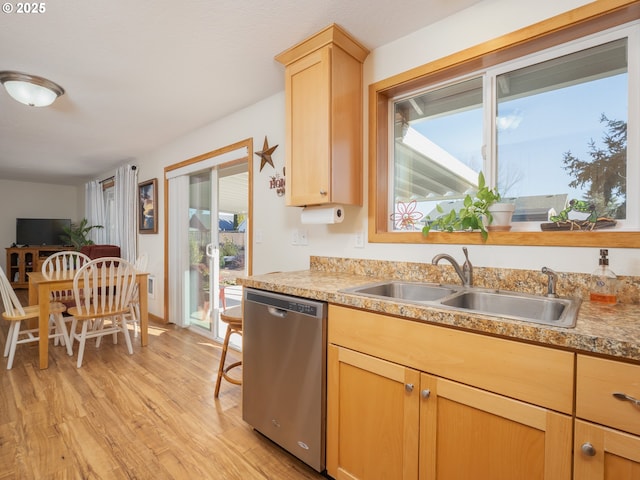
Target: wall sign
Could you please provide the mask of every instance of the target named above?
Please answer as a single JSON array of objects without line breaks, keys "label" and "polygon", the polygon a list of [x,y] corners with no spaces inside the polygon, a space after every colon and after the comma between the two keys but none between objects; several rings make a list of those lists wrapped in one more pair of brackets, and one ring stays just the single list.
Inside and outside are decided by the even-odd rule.
[{"label": "wall sign", "polygon": [[273,190],[274,188],[278,196],[283,196],[285,193],[285,167],[283,167],[282,176],[278,173],[270,177],[269,188]]}]

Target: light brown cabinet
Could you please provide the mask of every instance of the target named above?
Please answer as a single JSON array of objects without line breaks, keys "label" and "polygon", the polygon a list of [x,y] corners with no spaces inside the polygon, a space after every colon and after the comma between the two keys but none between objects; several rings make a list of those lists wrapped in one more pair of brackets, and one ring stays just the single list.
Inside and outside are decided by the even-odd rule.
[{"label": "light brown cabinet", "polygon": [[570,480],[571,474],[573,387],[573,354],[342,307],[329,305],[329,327],[327,441],[327,471],[335,479],[426,479],[469,478]]},{"label": "light brown cabinet", "polygon": [[334,479],[394,479],[403,480],[416,479],[418,474],[419,416],[419,403],[418,390],[420,379],[419,371],[335,345],[329,345],[328,357],[328,404],[327,471]]},{"label": "light brown cabinet", "polygon": [[[576,407],[576,415],[574,443],[574,479],[579,480],[637,480],[640,476],[640,404],[633,400],[640,400],[640,366],[610,360],[578,355],[577,360]],[[626,395],[615,397],[614,393]]]},{"label": "light brown cabinet", "polygon": [[362,205],[362,101],[363,97],[362,76],[362,64],[369,51],[336,25],[331,25],[325,29],[275,57],[285,66],[286,128],[286,204],[292,206],[300,206],[336,203]]},{"label": "light brown cabinet", "polygon": [[571,456],[572,422],[571,416],[431,375],[422,374],[420,396],[422,401],[420,412],[420,479],[453,479],[488,478],[497,480],[536,479],[554,480],[571,478]]},{"label": "light brown cabinet", "polygon": [[14,289],[28,288],[28,273],[34,271],[40,271],[43,264],[47,257],[56,252],[65,250],[65,247],[11,247],[6,249],[6,274],[11,284]]}]

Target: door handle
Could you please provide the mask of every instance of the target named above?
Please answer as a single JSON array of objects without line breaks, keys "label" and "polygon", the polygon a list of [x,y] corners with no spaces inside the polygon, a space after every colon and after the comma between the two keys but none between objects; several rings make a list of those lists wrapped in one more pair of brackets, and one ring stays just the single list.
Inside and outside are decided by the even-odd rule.
[{"label": "door handle", "polygon": [[283,318],[287,315],[287,311],[285,310],[270,306],[268,308],[268,312],[273,316],[280,317],[278,318]]},{"label": "door handle", "polygon": [[611,394],[618,399],[624,401],[628,401],[635,405],[635,406],[640,407],[640,400],[621,392],[616,392]]}]

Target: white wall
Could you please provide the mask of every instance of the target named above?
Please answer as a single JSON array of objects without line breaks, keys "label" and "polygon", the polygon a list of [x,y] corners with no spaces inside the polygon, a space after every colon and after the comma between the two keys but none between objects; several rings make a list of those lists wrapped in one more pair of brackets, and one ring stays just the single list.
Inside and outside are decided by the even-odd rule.
[{"label": "white wall", "polygon": [[[138,161],[140,182],[154,177],[159,179],[159,234],[139,236],[140,249],[150,253],[149,271],[156,277],[156,295],[150,302],[150,313],[163,316],[164,202],[163,168],[167,166],[251,137],[254,141],[254,151],[260,150],[266,134],[270,146],[279,144],[273,155],[275,170],[268,165],[260,172],[259,158],[254,156],[254,194],[253,217],[255,231],[263,242],[254,244],[253,270],[255,274],[308,268],[310,255],[332,256],[407,261],[429,262],[436,253],[446,252],[462,258],[461,246],[454,245],[365,244],[365,248],[355,248],[356,232],[367,232],[366,193],[364,207],[346,207],[345,222],[337,225],[302,225],[299,220],[300,208],[285,207],[284,199],[268,188],[270,176],[282,171],[285,156],[284,107],[284,94],[280,93],[168,144]],[[369,84],[563,12],[587,3],[582,0],[558,0],[554,2],[533,2],[529,0],[486,0],[458,14],[373,51],[364,63],[365,108]],[[589,273],[597,266],[598,248],[469,246],[471,262],[477,266],[538,269],[545,265],[560,271]],[[640,275],[640,253],[638,249],[610,249],[611,268],[620,275]],[[292,229],[307,230],[308,246],[291,246]],[[365,159],[367,158],[367,113],[365,109]],[[363,181],[366,192],[367,176],[366,169]]]},{"label": "white wall", "polygon": [[[0,245],[8,247],[16,241],[16,218],[69,218],[73,221],[80,221],[83,215],[84,203],[84,187],[13,181],[0,179],[0,237]],[[6,269],[6,254],[0,255],[0,264]]]},{"label": "white wall", "polygon": [[[561,0],[553,2],[533,2],[529,0],[486,0],[457,14],[375,50],[367,57],[364,67],[364,87],[371,84],[445,56],[580,6],[590,2],[579,0]],[[311,255],[339,256],[406,261],[429,262],[436,253],[447,252],[462,260],[461,245],[442,245],[366,244],[364,249],[354,248],[355,232],[367,229],[367,208],[348,210],[345,222],[338,226],[323,226],[310,229],[308,250]],[[545,265],[560,271],[589,273],[597,267],[598,248],[489,246],[473,245],[468,247],[472,264],[479,266],[538,269]],[[636,249],[610,249],[610,265],[613,271],[620,275],[640,275],[640,251]],[[365,158],[368,158],[368,121],[365,120]],[[365,119],[368,115],[367,88],[365,88]],[[367,174],[365,170],[365,188]]]},{"label": "white wall", "polygon": [[290,247],[290,229],[297,225],[300,208],[285,208],[284,197],[278,197],[275,191],[268,188],[270,179],[277,171],[281,176],[285,161],[284,128],[284,91],[262,101],[179,139],[138,160],[138,181],[158,178],[158,196],[159,210],[158,235],[139,235],[139,250],[149,252],[149,273],[156,277],[156,297],[149,299],[149,312],[159,316],[163,316],[164,276],[164,168],[168,166],[249,138],[253,138],[254,152],[262,149],[265,135],[268,139],[269,146],[279,145],[272,155],[275,169],[268,164],[260,172],[260,158],[253,154],[254,182],[253,186],[254,202],[253,208],[254,228],[258,237],[262,237],[262,242],[254,245],[253,273],[307,268],[309,256],[308,247]]}]

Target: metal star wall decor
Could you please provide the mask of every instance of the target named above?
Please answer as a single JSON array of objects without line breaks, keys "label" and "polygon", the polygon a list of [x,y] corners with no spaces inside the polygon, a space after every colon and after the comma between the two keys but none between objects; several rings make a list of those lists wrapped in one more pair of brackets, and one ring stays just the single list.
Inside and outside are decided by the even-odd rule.
[{"label": "metal star wall decor", "polygon": [[263,167],[268,163],[275,169],[271,156],[275,150],[279,146],[277,145],[269,147],[267,138],[265,135],[263,150],[255,152],[255,155],[258,155],[261,159],[260,171],[262,171]]}]

